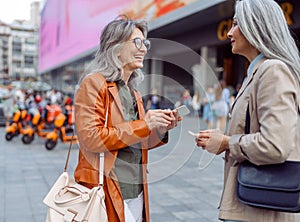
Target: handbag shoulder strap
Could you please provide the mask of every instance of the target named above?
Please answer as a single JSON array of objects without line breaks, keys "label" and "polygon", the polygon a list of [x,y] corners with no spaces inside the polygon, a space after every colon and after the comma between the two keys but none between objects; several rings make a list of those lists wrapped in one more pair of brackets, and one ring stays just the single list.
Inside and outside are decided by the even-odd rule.
[{"label": "handbag shoulder strap", "polygon": [[69,160],[71,148],[72,148],[73,141],[74,135],[74,131],[75,131],[74,127],[72,127],[73,129],[72,137],[71,140],[68,151],[66,160],[64,168],[64,172],[68,171],[67,170]]},{"label": "handbag shoulder strap", "polygon": [[245,134],[249,134],[250,132],[250,116],[249,107],[249,103],[248,103],[246,112],[246,116],[245,131],[244,129],[245,133]]},{"label": "handbag shoulder strap", "polygon": [[[99,167],[99,186],[103,186],[104,178],[104,152],[102,152],[98,155],[100,156]],[[106,114],[104,127],[106,128],[107,126],[108,119],[109,99],[109,95],[107,95],[107,99]]]},{"label": "handbag shoulder strap", "polygon": [[[100,157],[99,166],[99,186],[102,186],[104,181],[104,152],[100,152],[102,153],[99,153],[99,159]],[[64,172],[68,171],[67,170],[70,154],[73,142],[74,136],[74,132],[75,130],[73,126],[73,132],[71,141],[69,147],[65,164],[64,168]],[[109,95],[107,95],[106,110],[105,122],[104,126],[106,129],[107,125],[108,118],[109,100]]]}]

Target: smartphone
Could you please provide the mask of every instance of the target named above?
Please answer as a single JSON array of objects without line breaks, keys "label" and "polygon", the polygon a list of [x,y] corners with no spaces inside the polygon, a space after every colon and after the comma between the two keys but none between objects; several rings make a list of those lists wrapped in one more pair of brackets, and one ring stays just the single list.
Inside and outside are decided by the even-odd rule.
[{"label": "smartphone", "polygon": [[188,131],[188,133],[194,137],[198,137],[198,134],[191,131]]},{"label": "smartphone", "polygon": [[187,105],[182,105],[176,108],[176,109],[179,117],[182,117],[190,113],[190,110],[185,106]]}]

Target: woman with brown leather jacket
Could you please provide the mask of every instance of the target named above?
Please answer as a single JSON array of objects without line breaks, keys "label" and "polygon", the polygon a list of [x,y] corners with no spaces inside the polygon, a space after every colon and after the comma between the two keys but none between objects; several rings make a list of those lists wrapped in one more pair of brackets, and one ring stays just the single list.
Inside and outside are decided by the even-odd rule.
[{"label": "woman with brown leather jacket", "polygon": [[104,182],[105,200],[109,222],[149,221],[149,212],[147,178],[147,172],[148,150],[166,143],[168,139],[168,131],[177,125],[178,118],[176,111],[166,110],[150,110],[145,114],[142,98],[136,88],[144,77],[140,69],[143,65],[144,56],[150,48],[150,42],[147,38],[147,22],[120,18],[111,22],[104,28],[100,40],[100,45],[95,57],[90,66],[86,75],[82,77],[75,96],[75,124],[80,146],[79,160],[75,173],[76,181],[88,187],[97,186],[99,176],[99,153],[104,152]]}]

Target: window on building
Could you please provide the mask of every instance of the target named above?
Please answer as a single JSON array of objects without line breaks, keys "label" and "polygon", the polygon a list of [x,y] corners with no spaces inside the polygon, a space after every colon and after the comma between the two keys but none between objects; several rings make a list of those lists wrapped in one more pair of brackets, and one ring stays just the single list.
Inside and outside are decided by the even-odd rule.
[{"label": "window on building", "polygon": [[26,38],[25,43],[28,45],[35,45],[36,43],[34,39],[35,38]]},{"label": "window on building", "polygon": [[33,67],[34,63],[34,57],[32,56],[25,56],[25,66],[26,68]]},{"label": "window on building", "polygon": [[21,68],[21,62],[19,61],[13,61],[12,65],[13,69],[17,68]]},{"label": "window on building", "polygon": [[12,49],[13,47],[13,54],[20,54],[22,51],[22,47],[21,42],[13,42]]}]

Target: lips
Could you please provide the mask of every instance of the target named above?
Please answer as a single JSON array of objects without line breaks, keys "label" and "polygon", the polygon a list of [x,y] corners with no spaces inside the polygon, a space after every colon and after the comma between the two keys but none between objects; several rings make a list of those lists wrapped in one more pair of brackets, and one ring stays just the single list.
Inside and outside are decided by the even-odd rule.
[{"label": "lips", "polygon": [[133,58],[140,60],[143,60],[144,58],[144,56],[142,55],[137,55]]},{"label": "lips", "polygon": [[144,54],[137,54],[136,53],[135,58],[142,58],[143,59],[144,58]]}]

